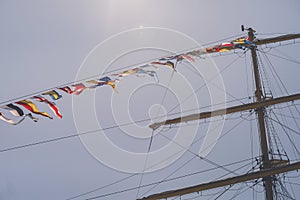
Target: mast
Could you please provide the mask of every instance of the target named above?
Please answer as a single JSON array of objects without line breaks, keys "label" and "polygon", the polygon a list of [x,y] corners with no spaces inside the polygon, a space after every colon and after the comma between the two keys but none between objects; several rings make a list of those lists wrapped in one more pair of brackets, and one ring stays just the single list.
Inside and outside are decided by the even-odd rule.
[{"label": "mast", "polygon": [[[267,169],[271,168],[269,157],[268,149],[268,145],[266,136],[265,119],[265,107],[260,107],[255,110],[256,113],[258,117],[259,130],[260,134],[260,143],[262,155],[262,169]],[[253,65],[255,81],[256,89],[255,94],[256,98],[256,102],[261,102],[264,98],[262,91],[261,83],[260,78],[259,69],[256,50],[256,46],[251,46],[250,48],[251,52]],[[273,200],[272,178],[271,176],[268,176],[263,178],[264,183],[266,200]],[[250,39],[251,42],[255,39],[254,32],[256,31],[251,28],[248,28],[248,35]],[[243,25],[242,28],[243,30]]]},{"label": "mast", "polygon": [[260,135],[260,141],[262,157],[262,167],[259,171],[239,176],[217,181],[202,184],[185,188],[163,192],[145,197],[140,199],[147,199],[151,200],[171,197],[219,187],[233,184],[257,178],[259,177],[263,179],[265,190],[265,194],[266,200],[273,200],[272,175],[278,174],[293,170],[297,170],[300,169],[300,162],[292,164],[286,164],[283,166],[276,164],[272,164],[272,160],[269,159],[268,145],[266,137],[265,116],[265,108],[270,105],[297,100],[300,100],[300,94],[268,99],[264,97],[260,77],[256,49],[257,45],[267,44],[300,38],[300,34],[293,34],[283,35],[278,37],[268,38],[260,40],[255,39],[254,32],[256,31],[251,28],[245,28],[242,25],[242,31],[247,30],[249,38],[255,45],[250,47],[254,71],[254,74],[256,89],[255,93],[256,101],[252,103],[213,111],[194,114],[172,119],[170,119],[152,124],[148,126],[154,130],[164,125],[191,121],[238,112],[251,109],[254,109],[258,117],[258,123]]}]

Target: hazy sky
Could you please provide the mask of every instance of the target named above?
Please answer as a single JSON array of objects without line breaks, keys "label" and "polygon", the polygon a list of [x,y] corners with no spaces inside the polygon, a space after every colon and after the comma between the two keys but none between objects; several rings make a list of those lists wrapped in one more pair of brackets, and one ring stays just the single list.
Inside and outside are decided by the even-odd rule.
[{"label": "hazy sky", "polygon": [[[111,0],[95,1],[72,0],[59,1],[30,1],[0,0],[0,41],[1,91],[0,102],[18,98],[74,81],[86,57],[97,45],[113,35],[135,28],[144,27],[157,27],[175,30],[187,35],[202,45],[241,34],[240,25],[252,26],[257,31],[257,37],[261,38],[288,33],[300,33],[300,4],[297,0],[281,1],[199,1],[195,0],[181,1],[134,0],[122,1]],[[111,168],[98,161],[85,149],[78,136],[66,139],[14,150],[0,152],[0,199],[10,200],[21,199],[56,199],[63,200],[108,185],[131,175]],[[208,156],[206,161],[195,158],[189,162],[195,155],[191,152],[198,152],[201,143],[192,146],[175,162],[166,168],[143,175],[136,175],[121,182],[77,198],[84,199],[128,189],[159,181],[167,177],[172,178],[216,167],[208,161],[222,165],[250,158],[259,154],[259,149],[255,114],[249,117],[247,113],[231,115],[237,120],[226,120],[222,133],[225,134]],[[0,121],[0,150],[77,134],[73,113],[71,96],[65,95],[57,103],[64,118],[50,120],[40,117],[38,124],[27,119],[21,124],[15,127]],[[254,95],[249,51],[244,57],[242,50],[235,54],[212,58],[219,70],[224,69],[228,64],[237,59],[235,63],[221,73],[227,95],[227,102]],[[150,78],[134,78],[135,83],[148,84],[132,95],[129,103],[120,101],[117,106],[124,107],[131,112],[132,121],[159,115],[159,111],[151,113],[151,105],[163,103],[167,113],[178,103],[173,99],[179,94],[165,93],[165,88],[156,86]],[[299,92],[299,79],[300,69],[299,64],[268,55],[273,65],[263,64],[269,77],[268,81],[274,96],[282,95],[272,73],[268,70],[273,66],[290,94]],[[116,125],[112,113],[113,109],[120,109],[111,103],[111,98],[118,99],[118,94],[114,94],[109,87],[104,87],[96,91],[95,113],[102,128]],[[151,187],[141,188],[138,196],[146,192],[146,196],[153,193],[197,184],[219,178],[223,175],[234,176],[223,169],[164,183],[147,192]],[[123,133],[121,129],[109,129],[105,133],[114,143],[129,151],[136,152],[147,152],[149,139],[133,138]],[[107,71],[124,67],[167,54],[164,50],[152,49],[132,54],[113,62]],[[299,44],[294,44],[272,49],[266,47],[262,50],[300,62]],[[183,75],[194,90],[205,81],[186,68],[191,66],[183,64],[178,66],[178,73]],[[153,149],[157,150],[169,142],[166,138],[173,138],[176,132],[172,129],[158,134],[153,138]],[[294,151],[291,143],[282,129],[275,127],[290,158],[299,160],[299,155]],[[259,199],[263,197],[262,186],[258,184],[255,190],[249,189],[235,199]],[[215,199],[219,195],[211,195],[225,190],[221,188],[198,194],[183,196],[182,199]],[[138,190],[134,189],[123,193],[106,196],[98,199],[125,199],[131,200],[136,198]],[[209,105],[209,92],[205,88],[195,94],[200,107]],[[167,86],[172,76],[172,70],[163,69],[157,72],[162,80]],[[292,106],[296,121],[287,118],[286,125],[291,125],[297,131],[300,114]],[[199,126],[196,138],[204,137],[207,127],[207,123]],[[299,185],[293,185],[293,189],[288,188],[296,199],[300,198]],[[120,100],[126,92],[126,81],[120,81]],[[249,181],[248,185],[244,184],[238,185],[232,189],[246,189],[254,183]],[[236,194],[234,190],[218,199],[230,199]],[[299,148],[299,134],[290,136]],[[182,44],[182,50],[195,46],[191,43]],[[242,124],[229,133],[226,133],[242,120]],[[289,178],[287,182],[299,183],[299,179]],[[121,50],[128,41],[120,41],[119,46]],[[103,73],[107,66],[99,66],[99,73]],[[237,174],[245,173],[250,168],[242,168]],[[204,59],[198,63],[203,67],[208,65]],[[232,171],[246,163],[240,165],[228,167]],[[154,37],[147,42],[158,44]],[[165,45],[181,44],[177,40]],[[187,90],[185,86],[181,84],[180,91]],[[266,54],[262,53],[260,58],[264,61]],[[290,176],[299,176],[299,173],[293,172]],[[289,114],[289,110],[276,110]],[[252,100],[243,99],[244,104]],[[110,155],[110,150],[102,154]],[[108,47],[107,51],[117,47]],[[107,57],[104,50],[102,56]],[[166,137],[158,136],[165,133]],[[232,104],[242,103],[237,101]]]}]

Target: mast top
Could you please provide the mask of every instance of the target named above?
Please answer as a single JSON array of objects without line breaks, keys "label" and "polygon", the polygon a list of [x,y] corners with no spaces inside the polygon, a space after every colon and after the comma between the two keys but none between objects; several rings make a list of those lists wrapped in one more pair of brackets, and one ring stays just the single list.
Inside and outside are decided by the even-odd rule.
[{"label": "mast top", "polygon": [[243,25],[241,25],[241,29],[244,33],[245,30],[255,33],[256,31],[250,27],[248,28]]}]

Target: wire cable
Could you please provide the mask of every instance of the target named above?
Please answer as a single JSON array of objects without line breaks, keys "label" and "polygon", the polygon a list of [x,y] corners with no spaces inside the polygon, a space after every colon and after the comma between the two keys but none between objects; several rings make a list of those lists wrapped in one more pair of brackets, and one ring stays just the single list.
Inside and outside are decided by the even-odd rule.
[{"label": "wire cable", "polygon": [[[236,174],[231,170],[227,170],[229,169],[224,168],[216,163],[215,163],[211,161],[206,158],[200,156],[196,153],[193,152],[189,149],[173,141],[172,140],[172,139],[164,135],[160,135],[162,136],[169,140],[169,141],[174,143],[178,145],[182,148],[186,150],[192,154],[193,154],[193,158],[189,160],[189,162],[195,158],[197,157],[217,167],[219,167],[228,172],[231,173]],[[241,124],[241,122],[239,122],[229,130],[222,135],[223,136],[219,138],[221,139],[224,136],[228,134],[230,132],[235,128]],[[180,167],[170,174],[164,179],[166,179],[173,175],[174,174],[180,169],[188,163],[186,163]],[[143,196],[152,190],[159,185],[156,185],[149,190],[144,193]],[[201,139],[197,139],[193,144],[198,142]],[[243,123],[243,120],[242,121]]]},{"label": "wire cable", "polygon": [[[68,198],[67,200],[69,200],[77,198],[85,195],[88,194],[95,192],[101,189],[106,188],[106,186],[102,186],[102,187],[94,189],[84,193],[77,195],[73,197]],[[241,121],[229,130],[223,134],[220,138],[220,139],[226,135],[230,132],[235,128],[240,125],[242,121]],[[126,180],[132,177],[133,176],[138,175],[141,173],[137,173],[127,177],[128,178],[121,179],[121,181]],[[156,167],[155,166],[160,164],[160,162],[158,163],[153,165],[146,169],[151,169],[152,167]],[[200,139],[196,140],[192,143],[192,145],[197,143],[197,142],[201,140]],[[120,182],[115,182],[112,184],[107,185],[107,187],[108,187],[115,184],[119,183]],[[180,152],[177,152],[170,156],[171,157],[175,155],[176,155],[182,151],[178,151]],[[186,163],[186,164],[192,160],[193,159],[197,157],[195,154],[194,157]],[[179,170],[178,168],[176,171]],[[185,150],[184,148],[183,150]]]},{"label": "wire cable", "polygon": [[[151,149],[152,144],[154,135],[154,130],[152,130],[152,133],[150,138],[149,145],[147,153],[146,159],[142,173],[139,183],[139,189],[138,187],[136,198],[138,198],[139,193],[141,184],[142,184],[143,179],[144,175],[145,168],[147,164],[149,155],[149,153]],[[173,70],[169,80],[166,88],[162,98],[160,106],[161,105],[163,105],[165,101],[165,100],[168,90],[169,87],[174,75],[174,71]],[[159,107],[159,111],[158,109],[156,116],[157,117],[161,110],[161,107]],[[177,61],[175,64],[176,67],[177,63]]]},{"label": "wire cable", "polygon": [[300,154],[300,153],[293,141],[286,131],[286,129],[287,129],[299,135],[300,135],[300,133],[294,130],[278,121],[277,122],[278,118],[277,117],[275,114],[275,116],[277,119],[277,120],[272,119],[272,118],[268,116],[269,119],[279,124],[280,126],[281,124],[281,126],[289,140],[298,154],[299,156]]},{"label": "wire cable", "polygon": [[260,50],[257,51],[259,51],[272,56],[275,57],[285,60],[298,64],[300,64],[300,62],[298,61],[283,57],[269,52],[265,52]]},{"label": "wire cable", "polygon": [[270,117],[268,117],[269,119],[277,123],[283,127],[293,132],[298,135],[300,135],[300,132],[297,131],[289,127],[274,119]]},{"label": "wire cable", "polygon": [[[74,199],[78,197],[84,196],[84,195],[92,193],[100,190],[101,189],[106,188],[104,185],[103,187],[97,188],[88,192],[83,193],[67,199],[68,200]],[[127,190],[123,190],[116,193],[111,193],[103,195],[92,197],[92,199],[106,197],[111,195],[120,193],[130,191],[129,189],[125,189]],[[173,171],[172,175],[184,166],[193,159],[197,157],[198,157],[198,155],[194,153],[191,153],[195,156],[187,162],[185,163],[174,172]],[[226,135],[239,125],[242,123],[240,122],[223,134],[220,138],[220,139]],[[216,168],[216,169],[220,168],[224,169],[225,166],[226,168],[226,165],[221,166],[211,161],[209,163],[213,164]],[[139,174],[134,174],[130,176],[127,178],[132,178],[130,177],[134,176]],[[197,140],[192,143],[194,144],[196,143],[200,140]],[[131,190],[138,189],[138,187],[133,187],[135,188]],[[208,159],[204,158],[206,159],[203,160],[208,162]],[[152,190],[152,188],[148,191],[146,192],[148,192]],[[162,182],[158,182],[159,185]],[[109,186],[113,185],[111,184],[107,185]],[[118,183],[120,182],[117,182],[114,184]],[[143,187],[145,186],[141,186],[141,188]],[[149,167],[152,168],[153,166]],[[176,152],[175,154],[177,154]],[[148,184],[147,186],[149,186]],[[126,181],[126,178],[125,179]]]},{"label": "wire cable", "polygon": [[[173,175],[174,174],[187,164],[195,158],[197,157],[204,160],[209,163],[219,167],[219,165],[213,162],[208,162],[209,160],[200,156],[196,153],[193,152],[189,149],[177,143],[174,144],[177,144],[178,145],[185,150],[186,150],[192,154],[193,154],[193,155],[192,159],[191,159],[180,167],[178,168],[170,174],[164,179],[166,179]],[[241,124],[239,123],[236,125],[228,131],[225,133],[223,134],[225,135],[230,132],[239,125]],[[159,185],[157,185],[148,190],[143,194],[141,195],[143,196],[145,195],[156,187]],[[174,143],[171,138],[168,137],[162,134],[161,136],[162,136],[169,140],[169,141]],[[198,142],[201,138],[194,141],[192,145]],[[227,169],[225,167],[224,170],[229,171],[231,173],[233,172]]]},{"label": "wire cable", "polygon": [[[177,107],[178,109],[178,106],[185,102],[190,98],[196,93],[200,91],[206,84],[203,84],[195,90],[190,95],[185,98],[180,102],[176,104],[173,108],[172,108],[167,112],[169,113],[176,109]],[[220,73],[224,72],[227,69],[239,59],[239,57],[238,57],[232,61],[228,64],[221,70],[220,69]],[[219,74],[215,74],[217,75],[214,75],[211,79],[207,81],[207,84],[214,80],[214,79],[218,77]]]},{"label": "wire cable", "polygon": [[[77,137],[83,135],[95,133],[99,131],[103,131],[121,127],[126,126],[133,124],[150,121],[151,119],[152,118],[148,118],[140,120],[139,120],[122,124],[116,125],[94,130],[80,133],[72,134],[66,136],[60,137],[55,138],[27,144],[18,146],[16,146],[4,149],[0,149],[0,153],[6,152],[8,151],[20,149],[29,147],[42,144],[54,142],[66,139]],[[170,116],[176,115],[182,113],[187,113],[192,111],[206,108],[210,107],[209,105],[203,107],[192,109],[186,111],[178,112],[161,116],[159,116],[152,119],[157,119]],[[236,100],[233,100],[226,103],[234,102]],[[244,99],[246,98],[242,98],[239,100]],[[220,105],[218,104],[217,104],[215,105]]]},{"label": "wire cable", "polygon": [[[194,175],[203,173],[215,170],[220,168],[221,167],[217,167],[205,170],[204,170],[197,172],[192,173],[180,176],[168,179],[143,185],[140,186],[140,188],[148,187],[150,186],[172,181],[185,178],[190,176],[194,176]],[[136,187],[129,188],[122,190],[120,190],[118,191],[105,194],[88,198],[86,199],[88,200],[97,199],[122,193],[138,189],[139,188],[138,186]],[[250,159],[247,159],[224,165],[223,166],[223,167],[227,166],[231,166],[237,164],[247,161],[251,160],[253,158],[248,158]],[[248,163],[247,165],[249,165]],[[71,199],[70,197],[69,199]],[[74,199],[73,197],[72,199]]]}]

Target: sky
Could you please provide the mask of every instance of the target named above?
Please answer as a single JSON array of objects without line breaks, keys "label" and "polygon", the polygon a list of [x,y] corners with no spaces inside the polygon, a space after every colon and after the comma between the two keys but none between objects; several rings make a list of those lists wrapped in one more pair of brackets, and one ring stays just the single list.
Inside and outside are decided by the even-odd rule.
[{"label": "sky", "polygon": [[[159,84],[148,77],[131,77],[122,79],[117,85],[118,93],[113,92],[109,86],[74,97],[66,94],[56,102],[64,118],[51,120],[41,117],[37,124],[27,119],[18,126],[12,126],[0,121],[0,199],[10,200],[21,199],[56,199],[63,200],[78,196],[73,199],[126,199],[130,200],[167,190],[171,190],[248,172],[256,163],[252,158],[259,155],[259,139],[254,114],[245,112],[213,119],[212,125],[217,126],[220,121],[224,123],[220,131],[221,137],[217,143],[202,160],[197,157],[201,145],[210,129],[209,120],[199,121],[163,129],[156,131],[152,141],[151,154],[147,153],[152,132],[148,127],[150,121],[135,123],[128,126],[117,127],[121,124],[152,118],[151,122],[156,122],[159,115],[167,115],[165,119],[175,117],[182,111],[196,109],[187,113],[198,111],[207,111],[212,103],[212,97],[216,94],[217,103],[223,102],[222,90],[216,89],[216,85],[224,88],[226,105],[235,105],[253,101],[254,89],[250,53],[242,50],[229,53],[200,59],[193,65],[187,62],[178,64],[177,73],[166,67],[158,70]],[[30,97],[30,94],[39,94],[43,91],[72,82],[77,79],[116,71],[166,55],[184,50],[228,41],[247,34],[240,29],[241,24],[256,29],[257,38],[273,37],[280,34],[299,33],[300,4],[297,0],[279,1],[228,1],[224,2],[191,0],[185,1],[129,0],[123,1],[109,0],[97,1],[69,0],[61,1],[30,1],[0,0],[0,38],[1,94],[0,99],[1,105]],[[299,93],[299,44],[291,42],[260,47],[259,62],[263,70],[266,91],[270,90],[275,97],[287,94],[281,83],[285,85],[288,94]],[[260,179],[257,184],[253,182],[207,191],[197,194],[184,195],[181,199],[230,199],[239,194],[235,199],[262,199],[264,194]],[[276,130],[275,137],[280,138],[281,144],[277,145],[280,150],[283,146],[291,161],[299,161],[300,157],[294,147],[300,147],[299,136],[274,122],[269,126],[269,130]],[[299,132],[299,103],[274,107],[274,113],[268,110],[272,119],[277,121],[276,116],[286,125]],[[177,152],[181,149],[182,154],[166,165],[168,160],[155,170],[146,172],[151,162],[155,162],[156,152],[171,143]],[[291,172],[285,179],[288,190],[296,200],[300,197],[299,172]],[[114,145],[135,155],[143,154],[142,159],[130,160],[125,157],[115,155],[113,149],[104,149],[104,138],[111,140]],[[101,132],[33,145],[25,145],[37,143],[93,130],[95,122],[103,128],[114,127]],[[221,79],[210,81],[214,69],[219,70]],[[196,173],[192,176],[169,181],[164,180],[186,175]],[[221,168],[220,166],[247,159],[247,161]],[[141,186],[158,182],[162,180],[166,182],[145,187]],[[182,102],[187,95],[193,95],[193,99]],[[208,87],[198,90],[203,83],[213,88]],[[52,112],[41,105],[39,108]],[[208,173],[197,173],[206,169]],[[165,159],[161,153],[158,158]],[[219,195],[227,189],[226,193]]]}]

